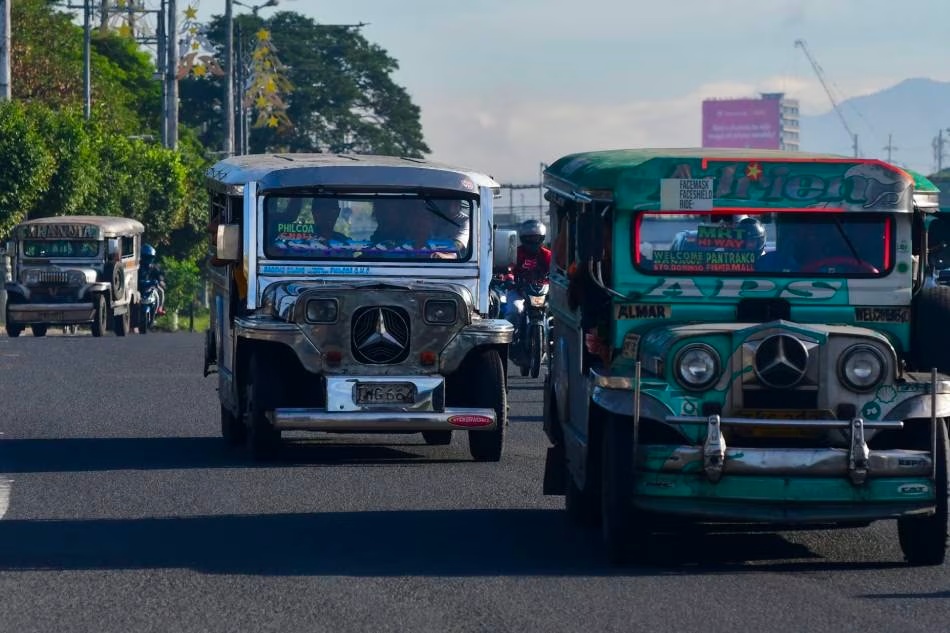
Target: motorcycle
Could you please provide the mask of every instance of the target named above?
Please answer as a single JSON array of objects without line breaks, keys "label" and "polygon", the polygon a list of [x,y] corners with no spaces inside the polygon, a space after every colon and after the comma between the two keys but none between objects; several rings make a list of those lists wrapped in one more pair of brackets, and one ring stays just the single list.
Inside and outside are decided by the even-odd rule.
[{"label": "motorcycle", "polygon": [[506,274],[497,274],[492,277],[489,286],[489,308],[488,317],[494,319],[501,318],[504,313],[507,302],[507,278]]},{"label": "motorcycle", "polygon": [[145,335],[153,325],[159,306],[159,298],[157,287],[159,282],[155,280],[149,279],[140,281],[141,297],[141,302],[139,306],[138,325],[139,333]]},{"label": "motorcycle", "polygon": [[525,302],[520,324],[517,331],[517,338],[511,348],[513,361],[518,366],[522,376],[538,377],[542,366],[549,356],[551,322],[552,318],[548,311],[549,281],[545,278],[521,282],[519,286]]}]

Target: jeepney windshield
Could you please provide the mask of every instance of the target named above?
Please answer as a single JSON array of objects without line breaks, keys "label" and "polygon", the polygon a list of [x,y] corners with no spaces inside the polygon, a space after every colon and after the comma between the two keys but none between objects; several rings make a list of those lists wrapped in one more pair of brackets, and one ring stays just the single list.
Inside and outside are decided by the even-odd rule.
[{"label": "jeepney windshield", "polygon": [[93,258],[98,255],[100,242],[93,240],[51,240],[25,239],[22,243],[22,252],[24,257],[33,258],[48,258],[52,257],[67,258]]},{"label": "jeepney windshield", "polygon": [[894,261],[894,218],[888,214],[878,213],[784,211],[775,213],[732,214],[663,212],[639,214],[633,223],[632,248],[635,267],[646,273],[720,276],[752,273],[797,276],[875,277],[888,274]]},{"label": "jeepney windshield", "polygon": [[471,223],[477,203],[471,198],[403,195],[367,194],[348,196],[344,198],[282,195],[269,195],[265,201],[264,223],[265,253],[268,258],[281,259],[357,260],[368,261],[393,259],[411,261],[438,259],[459,261],[469,259],[471,254]]}]

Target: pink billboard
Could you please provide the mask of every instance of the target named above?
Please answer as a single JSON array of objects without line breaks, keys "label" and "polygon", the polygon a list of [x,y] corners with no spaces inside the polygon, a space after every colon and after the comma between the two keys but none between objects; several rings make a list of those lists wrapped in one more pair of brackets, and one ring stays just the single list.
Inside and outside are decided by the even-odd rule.
[{"label": "pink billboard", "polygon": [[737,99],[733,100],[708,100],[703,102],[702,119],[702,146],[709,148],[734,148],[779,149],[781,128],[780,117],[780,101],[776,99]]}]

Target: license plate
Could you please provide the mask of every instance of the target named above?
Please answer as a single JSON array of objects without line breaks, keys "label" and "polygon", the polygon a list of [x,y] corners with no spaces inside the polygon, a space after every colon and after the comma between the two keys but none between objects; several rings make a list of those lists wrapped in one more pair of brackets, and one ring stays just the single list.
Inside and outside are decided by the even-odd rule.
[{"label": "license plate", "polygon": [[415,403],[416,395],[416,386],[411,383],[388,383],[375,382],[371,383],[356,383],[355,402],[359,405],[402,405]]},{"label": "license plate", "polygon": [[800,420],[835,419],[835,415],[831,410],[771,409],[741,409],[734,412],[730,417],[734,417],[758,419],[777,419]]},{"label": "license plate", "polygon": [[[758,419],[812,420],[823,419],[835,419],[834,412],[827,410],[770,409],[756,410],[752,409],[743,409],[735,412],[733,417],[738,417]],[[819,437],[826,431],[822,429],[814,429],[779,427],[752,427],[742,426],[731,428],[731,434],[742,437],[767,438],[814,438]]]}]

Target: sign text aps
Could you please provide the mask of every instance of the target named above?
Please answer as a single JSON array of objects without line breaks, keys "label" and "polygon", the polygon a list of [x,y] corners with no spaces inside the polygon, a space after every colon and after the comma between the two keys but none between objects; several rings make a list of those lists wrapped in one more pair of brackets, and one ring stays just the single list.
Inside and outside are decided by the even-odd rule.
[{"label": "sign text aps", "polygon": [[649,297],[668,298],[697,298],[712,297],[723,298],[776,297],[791,299],[822,300],[831,300],[843,286],[843,282],[830,280],[796,281],[780,284],[769,280],[759,279],[754,280],[732,279],[719,280],[715,288],[705,288],[705,293],[691,278],[666,278],[660,280],[658,284],[643,296]]}]

